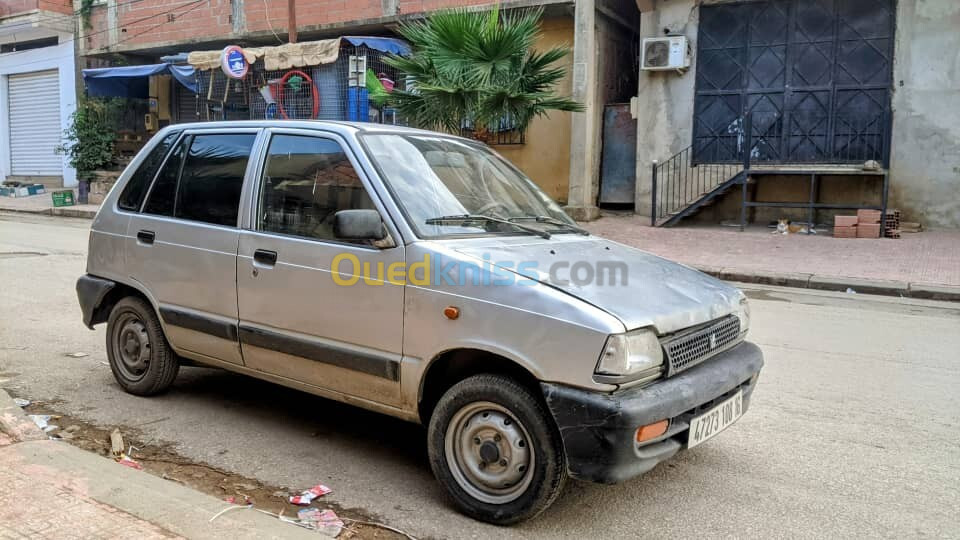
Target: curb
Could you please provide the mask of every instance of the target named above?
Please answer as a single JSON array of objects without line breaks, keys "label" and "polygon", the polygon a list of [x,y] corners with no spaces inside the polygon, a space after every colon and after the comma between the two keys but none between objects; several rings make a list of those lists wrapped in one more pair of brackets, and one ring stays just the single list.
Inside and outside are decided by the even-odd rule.
[{"label": "curb", "polygon": [[786,273],[755,271],[755,272],[706,266],[694,266],[697,270],[726,281],[832,291],[845,291],[850,288],[858,293],[956,302],[960,302],[960,286],[956,286],[888,280],[874,280],[850,277],[827,276],[805,273]]},{"label": "curb", "polygon": [[92,210],[84,210],[67,207],[36,209],[28,209],[16,208],[0,207],[0,212],[53,216],[87,219],[93,219],[96,215],[96,211]]},{"label": "curb", "polygon": [[4,390],[0,388],[0,446],[21,442],[35,440],[44,440],[48,438],[25,413],[22,408],[16,405],[11,397]]},{"label": "curb", "polygon": [[[75,491],[77,486],[84,486],[80,493],[82,498],[117,509],[180,537],[231,540],[290,539],[315,540],[323,536],[314,531],[309,531],[255,511],[240,509],[212,520],[232,505],[182,484],[119,465],[108,459],[69,444],[49,439],[4,390],[0,388],[0,468],[29,470],[33,481],[60,486],[67,492]],[[51,501],[36,501],[45,504]]]},{"label": "curb", "polygon": [[[259,512],[250,507],[235,506],[179,483],[156,476],[146,471],[132,469],[118,464],[109,459],[66,443],[53,440],[40,440],[0,447],[0,467],[28,473],[33,481],[65,492],[80,500],[78,506],[101,504],[149,523],[177,537],[219,540],[259,540],[263,539],[316,540],[324,536]],[[80,523],[81,537],[96,525]],[[35,504],[52,504],[56,501],[37,500]],[[95,536],[113,537],[115,530]],[[225,513],[230,507],[236,510]]]}]

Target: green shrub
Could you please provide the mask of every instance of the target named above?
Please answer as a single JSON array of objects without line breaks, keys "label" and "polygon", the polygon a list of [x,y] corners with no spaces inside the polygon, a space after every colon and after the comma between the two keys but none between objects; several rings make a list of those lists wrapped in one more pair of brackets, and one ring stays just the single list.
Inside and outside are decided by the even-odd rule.
[{"label": "green shrub", "polygon": [[103,100],[95,98],[81,98],[78,103],[77,108],[70,118],[70,125],[64,132],[65,143],[57,148],[57,152],[68,155],[70,165],[77,170],[78,176],[82,179],[88,179],[94,171],[108,167],[114,163],[114,148],[115,134],[113,124],[110,120],[111,109],[117,106],[112,100]]}]

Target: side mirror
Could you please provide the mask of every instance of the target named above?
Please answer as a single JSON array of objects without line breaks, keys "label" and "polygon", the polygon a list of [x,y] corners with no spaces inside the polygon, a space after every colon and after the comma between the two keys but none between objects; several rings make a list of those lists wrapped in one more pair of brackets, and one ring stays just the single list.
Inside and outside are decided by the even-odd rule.
[{"label": "side mirror", "polygon": [[378,211],[366,209],[339,210],[334,216],[334,235],[338,238],[352,240],[383,240],[387,235],[385,227]]}]

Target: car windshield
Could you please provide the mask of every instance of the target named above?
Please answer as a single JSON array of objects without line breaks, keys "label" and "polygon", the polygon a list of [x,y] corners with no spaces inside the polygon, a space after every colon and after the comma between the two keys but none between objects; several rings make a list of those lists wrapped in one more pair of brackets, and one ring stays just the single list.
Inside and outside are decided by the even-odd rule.
[{"label": "car windshield", "polygon": [[560,207],[530,180],[495,152],[481,144],[445,136],[398,134],[365,134],[363,140],[389,188],[420,237],[431,238],[469,234],[474,235],[509,234],[523,235],[536,234],[541,230],[549,234],[582,232]]}]

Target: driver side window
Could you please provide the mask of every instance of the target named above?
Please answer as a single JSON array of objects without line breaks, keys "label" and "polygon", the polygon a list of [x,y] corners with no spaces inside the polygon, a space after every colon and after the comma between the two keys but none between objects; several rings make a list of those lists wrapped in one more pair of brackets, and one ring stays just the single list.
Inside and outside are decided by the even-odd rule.
[{"label": "driver side window", "polygon": [[270,141],[262,186],[258,216],[259,230],[306,238],[342,241],[334,236],[333,217],[336,212],[349,209],[372,209],[376,208],[342,147],[334,140],[317,137],[297,135],[274,135]]}]

